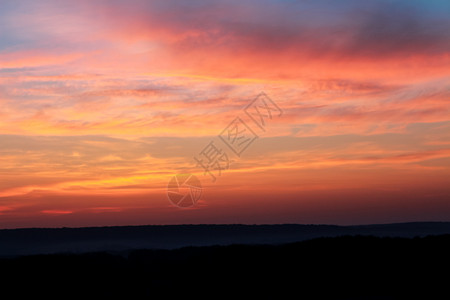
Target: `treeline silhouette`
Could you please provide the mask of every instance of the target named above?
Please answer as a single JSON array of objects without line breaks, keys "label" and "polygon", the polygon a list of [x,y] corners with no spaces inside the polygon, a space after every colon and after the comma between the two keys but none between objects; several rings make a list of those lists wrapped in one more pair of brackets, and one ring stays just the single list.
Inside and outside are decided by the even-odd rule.
[{"label": "treeline silhouette", "polygon": [[246,295],[284,298],[288,296],[303,299],[408,299],[420,297],[424,299],[448,299],[450,256],[450,235],[416,238],[382,238],[370,236],[348,236],[318,239],[281,245],[245,245],[190,247],[173,250],[136,250],[118,253],[103,252],[80,254],[60,254],[25,256],[0,259],[0,271],[3,276],[1,288],[4,295],[12,293],[17,298],[27,296],[57,296],[98,297],[102,299],[109,297],[131,299],[144,297],[148,299],[157,295],[176,296],[191,296],[208,295],[212,298],[227,296],[242,297]]},{"label": "treeline silhouette", "polygon": [[203,246],[245,244],[284,244],[324,237],[351,236],[359,235],[385,237],[401,237],[410,238],[421,236],[450,234],[450,222],[415,222],[411,223],[378,224],[353,226],[288,224],[268,225],[251,225],[235,224],[163,225],[125,226],[72,228],[36,228],[14,229],[0,229],[0,256],[15,256],[69,252],[80,253],[106,251],[120,251],[132,249],[175,249],[190,246]]}]

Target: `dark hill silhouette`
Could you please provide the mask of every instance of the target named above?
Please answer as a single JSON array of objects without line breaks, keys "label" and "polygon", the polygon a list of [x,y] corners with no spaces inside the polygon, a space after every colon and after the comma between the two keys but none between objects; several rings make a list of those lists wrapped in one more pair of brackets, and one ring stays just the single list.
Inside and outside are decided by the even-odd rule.
[{"label": "dark hill silhouette", "polygon": [[198,297],[206,294],[207,298],[247,296],[282,299],[288,296],[303,299],[448,299],[448,272],[450,265],[450,235],[417,238],[383,238],[367,236],[349,236],[315,239],[301,242],[279,245],[244,245],[189,247],[171,250],[132,250],[125,256],[104,252],[77,254],[59,254],[26,256],[0,259],[0,269],[5,278],[1,283],[3,296],[13,294],[15,298],[44,296],[64,298],[68,295],[72,296],[105,299],[109,297],[127,299],[159,297],[192,296]]},{"label": "dark hill silhouette", "polygon": [[322,237],[334,237],[346,235],[369,235],[381,237],[409,237],[433,235],[450,234],[450,222],[420,222],[418,223],[407,223],[355,226],[311,225],[298,225],[294,224],[278,225],[184,225],[150,226],[91,227],[87,228],[56,228],[8,229],[0,230],[0,256],[7,256],[69,252],[79,253],[97,251],[125,251],[133,249],[174,249],[187,246],[203,246],[241,244],[281,244],[307,240]]}]

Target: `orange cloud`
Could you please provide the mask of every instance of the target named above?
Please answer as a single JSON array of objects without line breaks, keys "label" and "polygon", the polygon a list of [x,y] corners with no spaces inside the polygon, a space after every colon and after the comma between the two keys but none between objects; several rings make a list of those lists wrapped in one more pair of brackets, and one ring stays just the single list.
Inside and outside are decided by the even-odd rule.
[{"label": "orange cloud", "polygon": [[[147,1],[135,0],[130,4],[125,1],[30,2],[25,5],[12,4],[0,11],[3,29],[0,50],[0,131],[0,226],[32,224],[58,224],[64,220],[69,224],[106,224],[120,214],[123,222],[173,222],[264,220],[335,220],[325,208],[330,207],[341,213],[344,221],[372,207],[379,207],[377,220],[383,220],[381,206],[390,207],[386,211],[399,214],[402,202],[381,191],[398,191],[398,199],[411,199],[422,210],[429,194],[436,194],[436,204],[449,195],[445,180],[449,169],[449,74],[450,67],[449,20],[435,4],[409,4],[349,1],[344,4],[282,2],[225,1],[185,2]],[[235,118],[240,115],[250,126],[255,126],[242,109],[262,91],[266,92],[283,110],[283,117],[271,119],[265,131],[257,131],[259,138],[240,159],[230,153],[231,166],[214,186],[192,159]],[[165,194],[166,181],[177,172],[191,172],[202,178],[207,196],[191,214],[171,210]],[[372,193],[393,200],[394,204],[371,198]],[[408,194],[409,186],[414,186],[419,196]],[[338,204],[353,210],[347,214]],[[362,199],[370,198],[365,207]],[[268,216],[275,211],[279,216]]]}]

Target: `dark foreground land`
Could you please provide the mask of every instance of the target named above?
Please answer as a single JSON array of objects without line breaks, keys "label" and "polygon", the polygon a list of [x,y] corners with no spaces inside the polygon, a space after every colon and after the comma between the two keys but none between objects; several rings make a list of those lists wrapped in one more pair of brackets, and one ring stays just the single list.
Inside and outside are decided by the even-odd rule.
[{"label": "dark foreground land", "polygon": [[290,298],[305,299],[449,299],[450,245],[450,235],[440,235],[414,238],[401,238],[365,236],[348,236],[321,238],[280,245],[237,245],[190,247],[168,250],[134,250],[123,252],[102,252],[78,254],[59,254],[24,256],[0,259],[0,270],[3,278],[0,284],[2,295],[15,295],[3,299],[15,299],[25,296],[35,298],[40,295],[57,297],[61,299],[71,296],[82,298],[99,298],[146,299],[176,296],[185,298],[189,296],[214,298],[231,297],[240,299],[244,297],[278,299]]}]

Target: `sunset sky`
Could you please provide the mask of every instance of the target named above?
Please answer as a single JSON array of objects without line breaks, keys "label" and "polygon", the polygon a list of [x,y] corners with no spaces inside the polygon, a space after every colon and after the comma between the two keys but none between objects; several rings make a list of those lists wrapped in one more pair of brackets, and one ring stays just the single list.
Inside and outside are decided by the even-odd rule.
[{"label": "sunset sky", "polygon": [[[49,1],[1,0],[0,5],[0,228],[203,223],[297,223],[360,224],[417,221],[450,221],[450,0],[372,1],[215,0]],[[194,173],[203,185],[203,195],[194,207],[182,209],[171,204],[167,195],[167,183],[177,173]],[[239,157],[218,137],[237,116],[259,136]],[[229,156],[229,168],[216,175],[216,182],[196,163],[195,159],[211,141]],[[281,110],[267,119],[264,130],[258,127],[243,110],[263,91]]]}]

